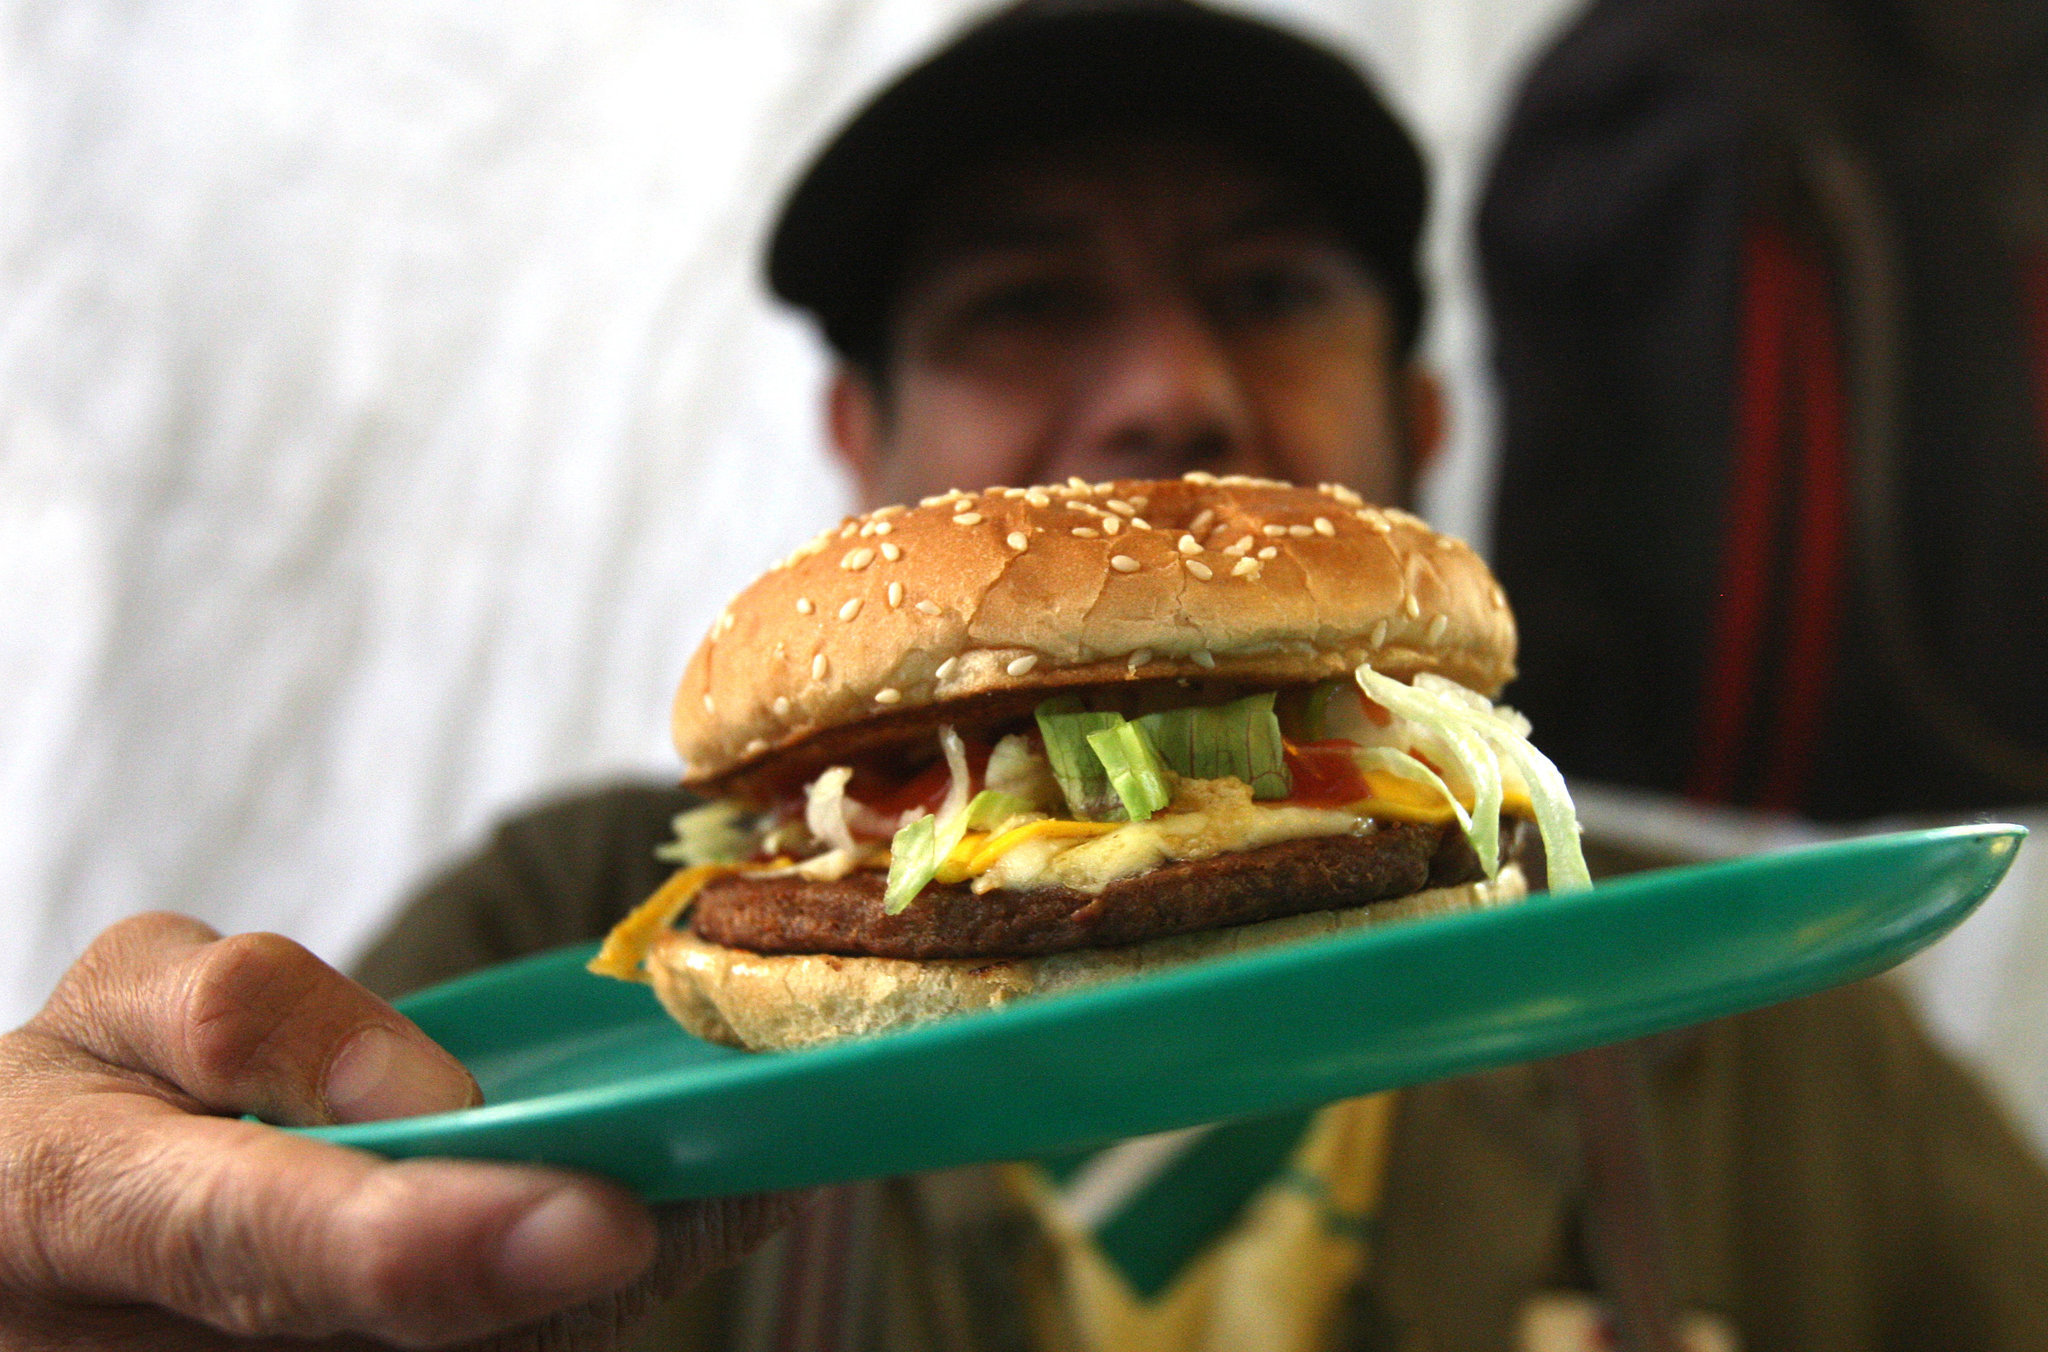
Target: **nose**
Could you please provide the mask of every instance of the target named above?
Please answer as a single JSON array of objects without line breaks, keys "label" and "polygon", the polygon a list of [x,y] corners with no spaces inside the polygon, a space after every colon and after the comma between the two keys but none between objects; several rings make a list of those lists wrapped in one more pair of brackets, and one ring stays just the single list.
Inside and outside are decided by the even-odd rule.
[{"label": "nose", "polygon": [[1212,325],[1190,300],[1167,295],[1131,305],[1104,337],[1092,370],[1084,375],[1058,466],[1058,474],[1077,473],[1085,477],[1170,477],[1191,469],[1235,468],[1248,458],[1253,431],[1250,407],[1232,356]]}]

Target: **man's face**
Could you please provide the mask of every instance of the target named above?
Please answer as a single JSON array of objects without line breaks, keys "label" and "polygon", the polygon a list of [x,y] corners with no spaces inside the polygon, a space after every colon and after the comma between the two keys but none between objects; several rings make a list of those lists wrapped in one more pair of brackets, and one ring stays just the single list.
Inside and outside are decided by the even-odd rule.
[{"label": "man's face", "polygon": [[886,393],[845,372],[834,391],[833,432],[871,503],[910,500],[954,486],[1178,475],[1192,469],[1351,485],[1374,501],[1401,501],[1418,401],[1432,422],[1434,390],[1400,360],[1391,310],[1366,270],[1297,192],[1227,157],[1195,147],[1146,143],[1026,161],[972,178],[940,197],[916,249],[893,321],[890,377]]}]

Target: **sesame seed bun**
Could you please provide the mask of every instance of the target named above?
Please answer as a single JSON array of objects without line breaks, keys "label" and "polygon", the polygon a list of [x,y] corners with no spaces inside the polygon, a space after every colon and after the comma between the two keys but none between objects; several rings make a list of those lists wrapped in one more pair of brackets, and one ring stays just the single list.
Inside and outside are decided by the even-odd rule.
[{"label": "sesame seed bun", "polygon": [[668,931],[657,940],[644,967],[663,1005],[691,1033],[706,1040],[757,1051],[793,1049],[853,1036],[871,1035],[959,1014],[999,1007],[1017,999],[1067,991],[1181,964],[1393,921],[1508,904],[1527,894],[1520,867],[1509,863],[1495,879],[1421,891],[1402,898],[1157,939],[1120,947],[1086,949],[1033,958],[916,960],[823,954],[761,954],[708,942],[685,928]]},{"label": "sesame seed bun", "polygon": [[1186,679],[1282,687],[1346,674],[1363,661],[1399,678],[1434,671],[1491,697],[1514,676],[1515,627],[1504,597],[1483,561],[1467,546],[1397,509],[1370,506],[1340,486],[1305,489],[1266,480],[1196,474],[1179,479],[960,491],[847,519],[772,568],[726,608],[688,666],[674,703],[673,732],[692,788],[727,795],[765,797],[847,756],[928,738],[933,722],[1014,718],[1058,688]]}]

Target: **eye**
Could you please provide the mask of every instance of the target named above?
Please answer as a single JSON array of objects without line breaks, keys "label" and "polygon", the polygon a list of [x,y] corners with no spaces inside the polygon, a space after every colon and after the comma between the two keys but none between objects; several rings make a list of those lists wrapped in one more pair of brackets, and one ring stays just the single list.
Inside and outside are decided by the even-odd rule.
[{"label": "eye", "polygon": [[1210,290],[1210,309],[1219,323],[1233,326],[1254,325],[1285,320],[1320,306],[1329,296],[1329,287],[1313,268],[1291,262],[1270,262],[1241,267],[1230,272]]},{"label": "eye", "polygon": [[962,326],[969,329],[1064,326],[1087,318],[1094,303],[1088,288],[1071,279],[1056,277],[1031,277],[996,284],[965,302],[958,317]]}]

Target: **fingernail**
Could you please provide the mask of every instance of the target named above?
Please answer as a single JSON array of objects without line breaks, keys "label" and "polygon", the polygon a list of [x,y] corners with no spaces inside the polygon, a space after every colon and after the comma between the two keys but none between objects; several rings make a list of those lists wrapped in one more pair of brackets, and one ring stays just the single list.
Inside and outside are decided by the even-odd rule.
[{"label": "fingernail", "polygon": [[463,1108],[474,1103],[474,1084],[451,1061],[426,1050],[387,1027],[372,1025],[349,1038],[328,1069],[323,1095],[331,1116],[338,1121],[364,1121],[403,1117]]},{"label": "fingernail", "polygon": [[548,1194],[511,1227],[504,1238],[497,1265],[498,1280],[505,1291],[534,1295],[562,1296],[601,1293],[624,1285],[646,1265],[651,1249],[651,1232],[644,1244],[630,1243],[635,1228],[583,1190],[569,1186]]}]

